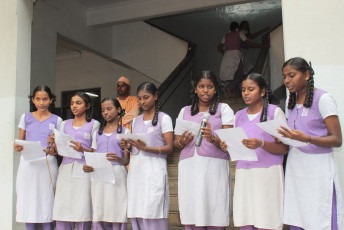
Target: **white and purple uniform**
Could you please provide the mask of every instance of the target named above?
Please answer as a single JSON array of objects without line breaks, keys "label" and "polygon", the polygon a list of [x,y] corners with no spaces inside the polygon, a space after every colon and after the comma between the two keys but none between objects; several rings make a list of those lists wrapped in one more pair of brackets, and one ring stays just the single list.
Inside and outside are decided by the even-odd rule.
[{"label": "white and purple uniform", "polygon": [[[47,158],[50,167],[51,179],[50,177],[48,165],[47,166],[46,156],[35,160],[26,161],[21,155],[17,176],[16,186],[17,202],[16,206],[17,208],[16,222],[23,222],[27,224],[27,229],[31,228],[30,226],[36,223],[48,223],[49,227],[43,225],[44,229],[51,229],[53,207],[54,203],[54,191],[52,186],[52,182],[55,185],[58,169],[56,157],[48,155]],[[18,127],[23,130],[25,130],[25,140],[30,141],[40,141],[43,147],[47,147],[47,139],[54,128],[58,128],[62,120],[59,116],[53,115],[43,121],[39,121],[30,113],[24,113],[21,117]]]},{"label": "white and purple uniform", "polygon": [[[229,165],[229,154],[225,152],[203,138],[200,148],[195,146],[196,137],[192,142],[184,148],[181,152],[178,168],[178,197],[181,223],[185,225],[185,229],[224,229],[230,224],[230,213],[231,207],[230,203],[231,193],[231,187]],[[233,125],[234,113],[227,104],[219,103],[215,114],[211,116],[208,122],[211,124],[212,131],[222,128],[223,125]],[[201,123],[203,113],[201,112],[191,117],[191,106],[186,106],[180,112],[178,118],[195,122]]]},{"label": "white and purple uniform", "polygon": [[[127,167],[117,162],[110,162],[112,163],[116,181],[115,184],[96,181],[91,181],[91,189],[93,213],[93,230],[99,230],[107,229],[116,230],[125,230],[127,225],[127,171]],[[105,133],[99,134],[97,131],[94,135],[94,140],[92,146],[98,153],[116,153],[118,157],[124,158],[123,157],[124,150],[120,148],[120,141],[117,136],[118,134],[116,130],[114,133]],[[131,131],[122,126],[122,133],[128,134]]]},{"label": "white and purple uniform", "polygon": [[[294,147],[290,147],[286,168],[285,181],[284,223],[292,226],[291,229],[330,230],[344,229],[344,208],[341,189],[339,182],[335,159],[333,149],[309,144],[308,146],[298,148]],[[323,90],[315,89],[314,93],[312,107],[306,108],[301,104],[295,105],[294,109],[288,111],[288,124],[290,128],[302,131],[307,135],[313,137],[321,137],[328,136],[328,131],[324,119],[330,116],[338,116],[336,104],[333,98]]]},{"label": "white and purple uniform", "polygon": [[[78,229],[91,229],[92,214],[91,193],[90,179],[88,174],[83,171],[83,166],[85,163],[85,159],[84,154],[80,152],[82,159],[76,159],[64,157],[61,165],[59,169],[59,173],[57,181],[54,207],[53,214],[53,218],[56,222],[56,230],[62,230],[74,229],[74,222],[78,222]],[[91,149],[93,133],[99,129],[99,122],[93,119],[89,122],[87,122],[81,127],[73,127],[73,119],[64,121],[61,125],[61,131],[68,135],[72,136],[86,148]]]},{"label": "white and purple uniform", "polygon": [[[166,230],[168,229],[169,199],[169,188],[167,168],[167,164],[166,159],[167,155],[163,154],[162,155],[141,151],[133,147],[128,177],[128,216],[131,220],[134,230],[140,229],[149,230]],[[151,147],[165,146],[165,142],[163,134],[169,132],[173,132],[172,120],[168,115],[161,112],[159,112],[158,121],[156,126],[152,126],[152,121],[143,121],[143,114],[137,117],[133,120],[132,127],[133,133],[145,133],[149,141]]]},{"label": "white and purple uniform", "polygon": [[[236,163],[236,169],[234,195],[233,202],[233,215],[234,225],[240,227],[241,230],[270,229],[282,230],[283,226],[283,185],[284,181],[283,170],[283,155],[270,153],[262,148],[257,148],[255,151],[257,155],[258,161],[244,161],[238,160]],[[264,141],[274,142],[273,137],[259,128],[256,124],[260,122],[261,112],[254,114],[247,114],[248,108],[246,108],[237,112],[235,116],[235,127],[242,127],[248,138],[264,139]],[[267,112],[267,119],[272,120],[278,118],[285,120],[285,116],[282,110],[275,105],[269,104]]]}]

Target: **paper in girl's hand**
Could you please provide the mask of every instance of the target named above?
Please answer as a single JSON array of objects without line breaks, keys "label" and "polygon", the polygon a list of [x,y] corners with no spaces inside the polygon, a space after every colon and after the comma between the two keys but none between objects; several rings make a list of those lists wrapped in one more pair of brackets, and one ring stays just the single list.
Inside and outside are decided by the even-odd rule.
[{"label": "paper in girl's hand", "polygon": [[176,124],[174,132],[175,135],[182,135],[185,131],[189,131],[196,136],[197,136],[200,129],[201,124],[199,123],[186,120],[177,118],[176,120]]},{"label": "paper in girl's hand", "polygon": [[72,141],[76,142],[76,140],[72,137],[61,132],[56,129],[54,129],[55,141],[59,155],[67,157],[76,159],[80,159],[82,158],[81,153],[78,152],[71,147],[70,146],[70,145],[74,145],[70,142]]},{"label": "paper in girl's hand", "polygon": [[137,133],[135,134],[118,134],[118,137],[121,139],[131,139],[136,141],[139,140],[143,141],[146,145],[146,146],[150,146],[149,140],[148,139],[146,135],[150,135],[149,134],[143,133]]},{"label": "paper in girl's hand", "polygon": [[225,141],[227,145],[227,151],[229,152],[231,160],[234,161],[240,160],[253,161],[258,161],[258,159],[255,151],[246,147],[242,142],[243,139],[247,139],[245,132],[241,127],[224,129],[215,130],[215,133],[220,137],[221,141]]},{"label": "paper in girl's hand", "polygon": [[25,160],[27,161],[36,159],[47,156],[45,155],[47,154],[43,151],[44,149],[41,145],[40,141],[32,141],[20,140],[16,139],[15,142],[15,143],[23,146],[23,150],[21,152],[24,159]]},{"label": "paper in girl's hand", "polygon": [[278,133],[278,129],[281,129],[281,126],[286,127],[284,128],[290,129],[285,120],[276,118],[278,119],[271,120],[264,122],[256,123],[256,125],[264,131],[273,136],[279,139],[282,143],[295,147],[300,147],[305,146],[308,144],[300,141],[294,140],[293,140],[289,138],[283,137],[282,134]]},{"label": "paper in girl's hand", "polygon": [[93,167],[94,171],[90,173],[91,181],[97,181],[106,182],[110,183],[115,184],[115,175],[111,162],[107,159],[106,155],[107,153],[88,152],[84,152],[86,164]]}]

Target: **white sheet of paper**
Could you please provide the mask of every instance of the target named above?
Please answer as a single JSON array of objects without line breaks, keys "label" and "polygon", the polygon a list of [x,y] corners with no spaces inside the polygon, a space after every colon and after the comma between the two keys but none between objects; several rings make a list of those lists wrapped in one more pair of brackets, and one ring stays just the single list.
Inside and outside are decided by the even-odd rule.
[{"label": "white sheet of paper", "polygon": [[243,139],[247,139],[247,137],[244,131],[241,127],[236,127],[238,128],[232,128],[215,130],[215,132],[219,137],[222,141],[225,141],[227,145],[227,150],[229,153],[232,161],[242,160],[251,161],[258,161],[258,159],[255,151],[246,147],[242,142]]},{"label": "white sheet of paper", "polygon": [[282,137],[282,135],[277,132],[277,129],[281,129],[281,126],[283,126],[290,129],[285,120],[281,119],[273,119],[275,120],[270,120],[265,122],[257,123],[255,124],[264,131],[277,138],[283,143],[294,147],[300,147],[305,146],[308,144],[303,142],[302,142],[288,138]]},{"label": "white sheet of paper", "polygon": [[74,138],[61,132],[56,129],[54,129],[55,141],[59,155],[76,159],[80,159],[82,158],[79,152],[78,152],[71,147],[70,146],[70,145],[74,145],[69,141],[76,141]]},{"label": "white sheet of paper", "polygon": [[107,153],[88,152],[84,152],[85,156],[86,164],[93,167],[94,171],[90,173],[91,181],[97,181],[106,182],[110,183],[115,184],[115,175],[111,162],[107,160],[106,155]]},{"label": "white sheet of paper", "polygon": [[199,123],[194,122],[182,119],[177,118],[176,120],[176,124],[174,132],[175,135],[181,135],[186,131],[191,131],[195,136],[199,134],[198,133],[200,129],[201,124]]},{"label": "white sheet of paper", "polygon": [[145,146],[150,146],[150,144],[146,136],[148,134],[144,133],[138,133],[134,134],[118,134],[119,139],[131,139],[137,141],[139,139],[145,143],[147,145]]},{"label": "white sheet of paper", "polygon": [[20,140],[16,139],[15,142],[16,143],[23,146],[23,151],[21,151],[22,154],[24,159],[27,161],[36,159],[47,156],[45,155],[47,154],[43,151],[44,149],[44,147],[42,147],[40,141],[30,141]]}]

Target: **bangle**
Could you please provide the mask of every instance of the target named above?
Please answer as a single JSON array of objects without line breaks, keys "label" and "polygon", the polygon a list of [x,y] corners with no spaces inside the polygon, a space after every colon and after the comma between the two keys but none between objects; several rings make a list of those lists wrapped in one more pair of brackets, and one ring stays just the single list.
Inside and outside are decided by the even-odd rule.
[{"label": "bangle", "polygon": [[159,146],[159,153],[158,153],[160,156],[161,152],[161,148]]},{"label": "bangle", "polygon": [[311,136],[309,136],[309,140],[305,142],[308,144],[310,144],[312,139],[311,140]]},{"label": "bangle", "polygon": [[262,148],[264,145],[264,138],[262,136],[262,143],[260,147]]},{"label": "bangle", "polygon": [[215,135],[213,133],[212,137],[212,141],[209,143],[214,143],[215,139]]},{"label": "bangle", "polygon": [[180,146],[180,147],[184,148],[185,146],[181,144],[180,139],[181,141],[181,137],[179,137],[178,142],[178,143]]}]

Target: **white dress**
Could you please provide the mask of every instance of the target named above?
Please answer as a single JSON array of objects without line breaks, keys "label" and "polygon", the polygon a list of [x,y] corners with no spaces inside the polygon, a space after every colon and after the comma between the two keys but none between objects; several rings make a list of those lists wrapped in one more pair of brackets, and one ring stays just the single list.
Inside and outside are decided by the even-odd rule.
[{"label": "white dress", "polygon": [[[331,230],[332,205],[333,187],[335,185],[337,204],[337,218],[338,230],[344,229],[344,205],[342,195],[341,187],[339,183],[337,168],[333,152],[326,154],[308,154],[303,152],[296,148],[291,148],[288,155],[285,179],[285,194],[284,217],[284,223],[290,225],[301,227],[307,230]],[[329,116],[338,114],[335,101],[327,92],[321,96],[319,103],[319,111],[323,119]],[[295,105],[300,107],[303,105]]]},{"label": "white dress", "polygon": [[[223,227],[228,226],[230,222],[231,198],[231,184],[228,160],[209,157],[199,156],[195,148],[195,152],[194,156],[179,161],[178,170],[178,195],[181,223],[184,225],[194,225],[198,227],[205,226]],[[233,125],[234,119],[234,113],[227,104],[222,104],[221,111],[221,117],[222,125]],[[180,112],[178,118],[183,120],[184,111],[184,107]]]},{"label": "white dress", "polygon": [[[120,165],[112,165],[113,170],[115,175],[115,184],[96,181],[91,181],[91,190],[93,213],[93,221],[97,222],[101,221],[115,223],[127,223],[127,170],[126,166]],[[96,132],[94,134],[92,145],[92,149],[97,149],[96,136]],[[124,134],[129,134],[131,130],[126,129]],[[104,135],[110,136],[113,133],[104,133]]]},{"label": "white dress", "polygon": [[[56,186],[56,181],[58,170],[57,161],[55,157],[49,155],[39,159],[28,161],[24,160],[23,156],[20,157],[20,162],[17,174],[16,187],[17,201],[16,205],[17,209],[16,222],[32,223],[43,223],[52,222],[52,213],[54,202],[54,193],[52,183]],[[18,127],[21,129],[26,130],[25,121],[25,114],[22,114]],[[63,119],[58,118],[56,129],[58,128]],[[49,164],[51,176],[50,177],[47,159]]]},{"label": "white dress", "polygon": [[[169,188],[167,168],[167,164],[166,159],[162,158],[145,156],[140,150],[137,154],[131,156],[127,182],[128,190],[128,217],[131,218],[157,219],[168,218],[169,208]],[[162,133],[173,132],[173,127],[171,117],[164,113],[161,123],[161,127]],[[132,127],[134,128],[135,118],[132,123]],[[147,123],[152,121],[143,121]]]},{"label": "white dress", "polygon": [[[282,230],[283,226],[283,215],[284,181],[283,165],[274,165],[267,168],[240,168],[236,169],[235,178],[235,182],[233,204],[233,218],[235,226],[243,226],[252,225],[257,228],[262,229],[275,229]],[[280,108],[276,108],[274,115],[274,119],[286,119],[284,113]],[[246,114],[251,121],[257,117],[260,113],[255,114]]]},{"label": "white dress", "polygon": [[[66,164],[61,164],[59,170],[55,200],[53,211],[53,220],[58,221],[79,222],[92,221],[91,189],[91,184],[89,174],[83,171],[83,164],[76,161]],[[94,121],[92,129],[92,137],[94,132],[98,131],[100,125],[98,121]],[[65,120],[61,125],[60,131],[64,132]],[[77,129],[81,127],[73,127]],[[65,204],[68,203],[68,206]]]}]

